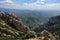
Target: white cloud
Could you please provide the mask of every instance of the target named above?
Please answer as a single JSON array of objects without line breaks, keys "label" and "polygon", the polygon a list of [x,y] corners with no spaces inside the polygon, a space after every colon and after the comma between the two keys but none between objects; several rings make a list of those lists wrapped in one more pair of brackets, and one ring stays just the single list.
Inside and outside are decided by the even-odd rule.
[{"label": "white cloud", "polygon": [[41,4],[42,4],[46,3],[44,2],[48,0],[41,0]]},{"label": "white cloud", "polygon": [[[48,4],[43,3],[48,0],[38,0],[35,2],[30,4],[26,3],[24,3],[25,8],[30,9],[50,9],[55,10],[60,9],[60,3],[56,3]],[[43,4],[45,5],[42,5]]]},{"label": "white cloud", "polygon": [[[35,10],[42,9],[55,9],[53,10],[58,9],[60,9],[60,3],[57,3],[47,4],[43,3],[48,0],[38,0],[35,2],[29,4],[27,3],[21,4],[23,5],[19,4],[16,4],[14,1],[10,0],[4,0],[6,1],[1,1],[0,3],[0,7],[10,8],[21,9],[37,9]],[[42,5],[43,4],[45,5]]]},{"label": "white cloud", "polygon": [[46,1],[48,0],[37,0],[35,3],[45,4],[43,3]]},{"label": "white cloud", "polygon": [[47,0],[36,0],[38,1],[28,4],[29,3],[24,3],[25,6],[30,7],[38,7],[42,6],[42,4]]},{"label": "white cloud", "polygon": [[11,0],[4,0],[6,1],[4,2],[13,3],[13,1]]},{"label": "white cloud", "polygon": [[20,7],[22,5],[17,4],[12,0],[3,0],[5,1],[0,1],[0,7],[8,8],[12,9],[13,7],[15,9]]},{"label": "white cloud", "polygon": [[11,0],[3,0],[5,1],[0,1],[0,3],[15,3]]},{"label": "white cloud", "polygon": [[29,3],[31,4],[25,3],[22,5],[30,7],[28,6],[32,7],[36,6],[34,7],[39,6],[40,6],[40,2],[41,4],[40,0],[35,1],[37,2]]},{"label": "white cloud", "polygon": [[60,9],[60,3],[55,3],[51,4],[47,4],[43,7],[46,9]]},{"label": "white cloud", "polygon": [[24,4],[25,8],[30,9],[38,9],[36,10],[41,9],[50,9],[55,10],[60,9],[60,3],[48,4],[44,5],[38,4],[28,4],[26,3]]}]

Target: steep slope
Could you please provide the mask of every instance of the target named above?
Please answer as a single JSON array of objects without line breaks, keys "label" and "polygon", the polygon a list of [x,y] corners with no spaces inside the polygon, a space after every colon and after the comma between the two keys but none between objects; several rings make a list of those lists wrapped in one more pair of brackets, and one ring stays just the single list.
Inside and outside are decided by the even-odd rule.
[{"label": "steep slope", "polygon": [[[8,38],[17,38],[22,35],[22,34],[25,35],[25,33],[28,33],[30,30],[26,25],[24,25],[24,23],[21,21],[22,20],[17,17],[18,16],[12,15],[12,14],[4,13],[4,12],[0,12],[0,38],[1,40],[5,40],[6,39],[7,40]],[[8,37],[7,39],[6,38],[4,39],[4,37]],[[2,36],[3,38],[1,39]],[[10,39],[11,40],[11,39]],[[12,40],[13,40],[13,39]]]},{"label": "steep slope", "polygon": [[49,17],[57,15],[60,15],[60,11],[58,10],[28,10],[24,9],[26,10],[22,9],[23,10],[17,9],[9,9],[5,8],[7,9],[4,8],[0,8],[0,11],[2,11],[10,13],[15,14],[22,19],[22,21],[28,25],[31,30],[33,30],[38,27],[40,27],[38,26],[42,24],[47,21],[48,21]]},{"label": "steep slope", "polygon": [[26,13],[22,13],[20,14],[21,15],[17,14],[22,20],[26,25],[28,25],[31,30],[33,30],[38,27],[40,27],[38,26],[42,24],[47,21],[48,21],[48,19],[49,17],[43,15],[47,15],[39,12],[32,12],[30,13],[31,12]]},{"label": "steep slope", "polygon": [[56,38],[60,39],[60,14],[59,16],[55,16],[50,18],[48,22],[40,26],[36,29],[34,30],[37,32],[41,32],[43,30],[47,30],[53,34]]},{"label": "steep slope", "polygon": [[[8,13],[0,12],[0,40],[25,40],[25,39],[28,39],[29,40],[31,39],[32,40],[32,39],[35,40],[36,39],[36,40],[46,40],[46,39],[49,40],[50,39],[51,40],[52,38],[51,37],[53,37],[53,39],[55,39],[55,37],[53,36],[52,32],[49,30],[45,28],[46,30],[48,30],[48,31],[45,31],[45,30],[42,31],[41,34],[39,30],[39,34],[33,31],[30,31],[30,29],[26,25],[25,26],[21,19],[18,18],[16,15],[8,14]],[[48,36],[47,34],[51,35],[51,36]],[[47,28],[51,29],[48,26]],[[55,22],[57,22],[55,21]],[[46,34],[46,33],[48,33]],[[50,22],[49,22],[50,23]],[[47,24],[48,25],[48,24]],[[49,32],[48,31],[49,31]]]},{"label": "steep slope", "polygon": [[[26,30],[26,32],[29,31],[29,30],[25,24],[24,26],[24,23],[20,20],[22,19],[20,19],[15,15],[10,14],[2,12],[0,12],[0,18],[4,21],[9,25],[18,30],[21,31],[25,32]],[[23,31],[23,29],[24,29],[24,30]]]},{"label": "steep slope", "polygon": [[53,34],[46,30],[44,30],[40,33],[37,33],[35,36],[37,37],[28,39],[29,40],[57,40],[55,36],[53,36]]}]

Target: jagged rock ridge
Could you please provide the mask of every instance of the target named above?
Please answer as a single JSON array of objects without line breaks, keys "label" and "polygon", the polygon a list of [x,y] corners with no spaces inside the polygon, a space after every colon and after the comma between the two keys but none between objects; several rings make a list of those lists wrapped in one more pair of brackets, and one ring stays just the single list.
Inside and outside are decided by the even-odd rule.
[{"label": "jagged rock ridge", "polygon": [[2,12],[0,12],[0,36],[10,37],[15,38],[16,36],[16,39],[18,35],[19,37],[21,32],[26,33],[30,31],[30,29],[25,25],[24,24],[21,20],[22,19],[20,19],[15,15],[10,14]]},{"label": "jagged rock ridge", "polygon": [[[14,28],[18,30],[22,31],[26,32],[24,31],[29,31],[29,30],[25,24],[24,26],[24,23],[16,16],[11,14],[3,13],[5,12],[0,12],[0,18],[6,22],[7,23]],[[24,30],[23,31],[23,29],[24,29]]]}]

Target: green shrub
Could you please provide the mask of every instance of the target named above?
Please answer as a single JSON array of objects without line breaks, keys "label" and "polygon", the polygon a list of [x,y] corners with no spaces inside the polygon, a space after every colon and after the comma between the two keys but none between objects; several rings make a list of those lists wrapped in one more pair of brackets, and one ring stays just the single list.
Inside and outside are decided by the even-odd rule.
[{"label": "green shrub", "polygon": [[40,33],[35,34],[38,36],[36,37],[39,37],[44,36]]},{"label": "green shrub", "polygon": [[31,33],[30,33],[26,34],[26,35],[25,39],[34,38],[35,38],[35,34]]}]

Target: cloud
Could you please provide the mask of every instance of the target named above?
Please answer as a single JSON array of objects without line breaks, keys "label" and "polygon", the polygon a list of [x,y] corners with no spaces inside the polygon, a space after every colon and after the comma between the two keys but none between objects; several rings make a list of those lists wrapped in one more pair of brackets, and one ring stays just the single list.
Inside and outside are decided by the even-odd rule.
[{"label": "cloud", "polygon": [[36,6],[34,7],[42,6],[42,3],[43,5],[46,0],[36,0],[38,1],[28,4],[29,3],[24,3],[25,6],[32,6],[30,7],[34,6],[32,7]]},{"label": "cloud", "polygon": [[15,3],[11,0],[2,0],[4,1],[0,1],[0,3]]},{"label": "cloud", "polygon": [[44,2],[48,0],[41,0],[41,4],[42,4],[46,3]]},{"label": "cloud", "polygon": [[27,3],[22,4],[26,7],[24,8],[31,9],[39,9],[43,7],[42,3],[43,5],[46,0],[38,0],[35,2],[29,4]]},{"label": "cloud", "polygon": [[6,1],[4,2],[13,3],[13,1],[11,0],[4,0]]},{"label": "cloud", "polygon": [[48,0],[37,0],[37,1],[30,4],[26,3],[24,3],[25,8],[30,9],[38,9],[36,10],[41,9],[50,9],[55,10],[60,9],[60,3],[56,3],[48,4],[43,3]]},{"label": "cloud", "polygon": [[60,3],[58,3],[46,4],[44,3],[48,0],[38,0],[32,3],[27,3],[19,4],[15,4],[17,3],[12,0],[3,0],[5,1],[0,1],[0,7],[8,8],[13,9],[11,8],[16,9],[32,9],[36,10],[45,9],[54,9],[52,10],[60,9]]},{"label": "cloud", "polygon": [[7,8],[13,9],[11,8],[16,9],[20,7],[20,6],[21,5],[17,4],[12,0],[3,0],[5,1],[0,1],[0,7]]},{"label": "cloud", "polygon": [[47,4],[43,7],[46,9],[57,9],[55,10],[60,9],[60,3],[54,3],[52,4]]}]

